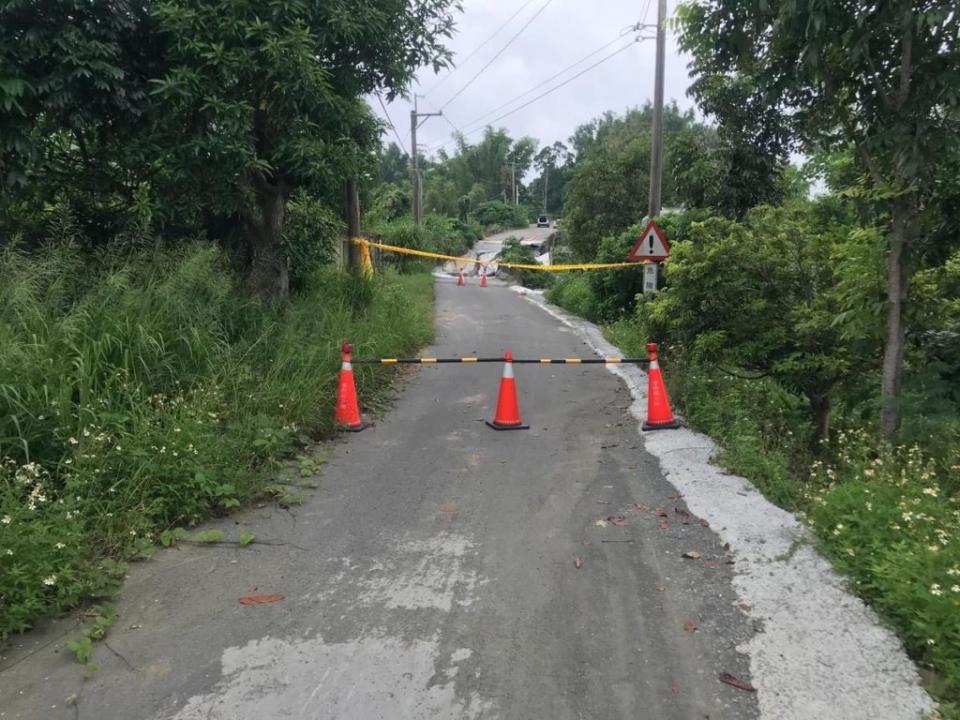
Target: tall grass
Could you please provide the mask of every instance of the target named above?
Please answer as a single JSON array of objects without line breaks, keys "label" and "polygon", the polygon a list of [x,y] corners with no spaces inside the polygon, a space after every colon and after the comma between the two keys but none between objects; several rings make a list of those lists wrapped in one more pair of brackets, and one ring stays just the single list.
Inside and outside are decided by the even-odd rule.
[{"label": "tall grass", "polygon": [[[104,592],[111,585],[117,559],[148,552],[160,532],[227,510],[259,494],[269,482],[279,456],[303,436],[324,437],[332,431],[332,409],[342,341],[350,339],[363,354],[404,354],[431,339],[431,277],[387,275],[370,283],[328,269],[318,271],[305,284],[305,291],[281,308],[270,308],[244,298],[221,252],[206,243],[176,247],[124,246],[92,257],[67,242],[30,256],[12,249],[0,255],[0,458],[0,638],[29,626],[35,619]],[[358,375],[358,389],[363,401],[375,396],[385,384],[384,372],[372,368]]]}]

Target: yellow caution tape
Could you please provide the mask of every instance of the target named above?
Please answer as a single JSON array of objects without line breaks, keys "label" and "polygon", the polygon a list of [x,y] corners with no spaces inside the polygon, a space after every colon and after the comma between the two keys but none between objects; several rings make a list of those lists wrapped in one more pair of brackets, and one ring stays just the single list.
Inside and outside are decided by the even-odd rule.
[{"label": "yellow caution tape", "polygon": [[459,256],[453,256],[408,248],[370,241],[364,238],[350,238],[351,242],[366,247],[373,247],[384,251],[433,259],[451,261],[460,263],[551,272],[624,268],[641,266],[643,262],[597,263],[587,264],[567,264],[549,265],[513,263],[495,260],[483,260]]},{"label": "yellow caution tape", "polygon": [[361,256],[361,272],[362,276],[368,279],[373,276],[374,270],[368,245],[360,244]]}]

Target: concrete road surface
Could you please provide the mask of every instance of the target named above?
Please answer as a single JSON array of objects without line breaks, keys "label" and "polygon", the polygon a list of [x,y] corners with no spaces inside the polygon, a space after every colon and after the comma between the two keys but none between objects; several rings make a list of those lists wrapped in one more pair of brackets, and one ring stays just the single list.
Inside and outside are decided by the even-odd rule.
[{"label": "concrete road surface", "polygon": [[[426,365],[411,371],[393,409],[366,432],[341,437],[303,506],[254,508],[214,524],[232,537],[248,529],[268,545],[182,545],[134,568],[118,603],[120,619],[95,653],[101,669],[88,680],[60,644],[78,633],[73,619],[17,639],[0,657],[0,718],[111,720],[267,720],[278,718],[338,720],[483,718],[562,720],[625,718],[724,720],[757,717],[756,694],[719,682],[720,672],[751,682],[748,658],[735,650],[758,632],[748,610],[739,609],[731,583],[733,565],[718,536],[690,512],[641,443],[624,383],[599,366],[516,366],[521,409],[530,430],[497,433],[482,423],[493,416],[501,365]],[[496,355],[509,348],[519,357],[589,355],[590,350],[570,329],[499,283],[461,288],[448,280],[437,284],[435,355]],[[248,607],[237,600],[251,593],[281,593],[284,600]]]},{"label": "concrete road surface", "polygon": [[[255,545],[182,545],[132,569],[118,604],[120,619],[96,650],[97,672],[87,681],[62,644],[79,633],[78,614],[0,647],[0,718],[196,720],[326,720],[423,719],[760,718],[767,720],[919,720],[932,716],[933,706],[900,644],[815,551],[810,534],[796,518],[766,501],[750,483],[710,463],[717,449],[709,438],[687,429],[638,435],[636,419],[644,414],[646,376],[634,367],[516,366],[525,431],[496,433],[481,422],[494,414],[500,364],[422,366],[409,372],[396,405],[372,430],[341,437],[303,506],[262,506],[212,524],[234,540],[243,529],[257,533]],[[438,355],[498,354],[507,348],[528,357],[618,353],[593,326],[492,281],[487,289],[442,278],[437,287],[437,346],[429,351]],[[279,602],[249,606],[238,602],[248,594],[280,594]]]},{"label": "concrete road surface", "polygon": [[[738,720],[757,717],[756,694],[718,682],[722,671],[750,682],[749,659],[734,649],[755,634],[750,616],[737,608],[728,556],[717,535],[691,514],[645,450],[628,409],[632,401],[622,381],[599,366],[516,366],[521,408],[530,430],[497,433],[482,423],[493,416],[501,365],[427,365],[411,371],[392,410],[364,433],[342,436],[303,506],[254,508],[213,524],[235,538],[243,528],[272,544],[181,546],[133,568],[118,605],[121,618],[95,652],[100,668],[88,681],[60,644],[77,632],[71,619],[16,640],[0,661],[0,717],[81,720],[462,719],[568,720],[621,718]],[[437,286],[437,344],[429,351],[442,356],[498,354],[509,348],[519,357],[590,355],[589,347],[561,323],[495,281],[486,289],[440,280]],[[248,607],[237,600],[251,593],[281,593],[284,600]]]}]

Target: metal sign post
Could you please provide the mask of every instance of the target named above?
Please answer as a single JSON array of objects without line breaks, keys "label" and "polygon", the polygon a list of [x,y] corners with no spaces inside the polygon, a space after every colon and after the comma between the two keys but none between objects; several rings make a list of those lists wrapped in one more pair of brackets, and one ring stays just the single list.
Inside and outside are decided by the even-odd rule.
[{"label": "metal sign post", "polygon": [[643,288],[643,293],[654,292],[658,290],[658,263],[648,263],[644,265]]}]

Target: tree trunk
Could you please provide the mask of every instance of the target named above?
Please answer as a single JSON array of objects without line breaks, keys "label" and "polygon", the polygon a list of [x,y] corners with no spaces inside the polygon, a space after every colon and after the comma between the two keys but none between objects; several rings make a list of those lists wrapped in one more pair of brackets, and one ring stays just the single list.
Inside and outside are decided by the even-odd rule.
[{"label": "tree trunk", "polygon": [[883,438],[892,439],[899,425],[901,381],[905,346],[905,327],[904,316],[909,276],[907,269],[908,228],[914,214],[912,198],[898,198],[893,205],[891,213],[891,228],[890,245],[887,266],[887,315],[881,383],[881,408],[880,427]]},{"label": "tree trunk", "polygon": [[352,178],[347,180],[347,223],[348,245],[348,266],[354,274],[361,275],[361,248],[353,243],[352,239],[360,236],[360,213],[358,187],[356,180]]},{"label": "tree trunk", "polygon": [[250,260],[247,272],[246,286],[249,294],[268,300],[285,299],[289,293],[288,260],[282,244],[282,231],[284,226],[289,188],[282,179],[273,183],[260,179],[255,182],[256,205],[243,220],[243,234]]},{"label": "tree trunk", "polygon": [[815,421],[815,443],[822,441],[826,442],[829,438],[831,410],[831,400],[829,394],[826,393],[822,394],[815,394],[810,396],[810,405]]}]

